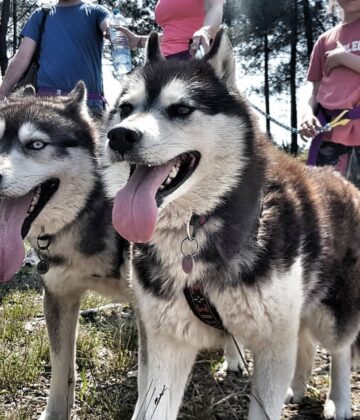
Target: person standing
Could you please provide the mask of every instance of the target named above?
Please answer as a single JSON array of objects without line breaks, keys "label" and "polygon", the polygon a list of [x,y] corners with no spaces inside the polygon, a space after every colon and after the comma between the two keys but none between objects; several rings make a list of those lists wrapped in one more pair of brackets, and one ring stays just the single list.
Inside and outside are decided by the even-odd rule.
[{"label": "person standing", "polygon": [[[88,90],[88,105],[91,110],[99,113],[103,110],[105,101],[103,97],[102,68],[103,39],[108,33],[110,15],[107,9],[102,6],[78,0],[59,0],[57,4],[51,7],[46,20],[40,46],[39,67],[37,74],[37,95],[44,96],[65,95],[73,89],[79,80],[83,80]],[[21,78],[27,69],[36,50],[39,39],[39,30],[43,14],[43,9],[39,8],[31,16],[25,25],[21,33],[23,40],[17,52],[9,66],[0,87],[0,100],[7,96]]]},{"label": "person standing", "polygon": [[[342,20],[338,25],[322,34],[317,41],[312,52],[307,78],[312,84],[312,92],[302,119],[300,134],[306,138],[315,137],[310,147],[308,164],[321,166],[332,165],[345,176],[348,172],[349,157],[358,155],[360,160],[360,7],[360,0],[332,0],[331,7],[338,5],[342,10]],[[317,129],[321,128],[324,123],[332,121],[337,118],[347,124],[336,126],[329,132],[318,135]],[[349,110],[342,117],[341,112]]]},{"label": "person standing", "polygon": [[[200,45],[203,47],[205,52],[209,50],[211,38],[213,39],[222,22],[223,14],[223,0],[159,0],[156,5],[155,10],[155,18],[157,23],[163,28],[163,32],[160,36],[160,45],[163,55],[168,59],[176,58],[183,59],[189,59],[194,56]],[[130,48],[144,48],[147,40],[147,36],[140,36],[123,27],[122,31],[128,36],[129,40]]]}]

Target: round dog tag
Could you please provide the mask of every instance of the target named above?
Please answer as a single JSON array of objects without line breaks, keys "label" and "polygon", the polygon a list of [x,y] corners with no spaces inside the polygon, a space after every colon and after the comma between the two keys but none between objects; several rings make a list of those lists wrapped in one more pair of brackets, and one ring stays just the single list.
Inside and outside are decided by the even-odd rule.
[{"label": "round dog tag", "polygon": [[43,275],[49,271],[49,262],[46,260],[41,260],[37,265],[37,269],[38,273]]}]

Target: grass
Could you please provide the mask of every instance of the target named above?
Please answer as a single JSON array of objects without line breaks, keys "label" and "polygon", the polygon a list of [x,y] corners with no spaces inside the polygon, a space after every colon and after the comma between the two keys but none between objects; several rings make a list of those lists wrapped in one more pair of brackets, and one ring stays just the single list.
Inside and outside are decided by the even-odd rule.
[{"label": "grass", "polygon": [[[87,294],[82,303],[81,309],[96,309],[85,313],[80,318],[77,346],[77,372],[75,412],[78,419],[110,420],[115,419],[127,420],[131,418],[137,396],[137,382],[136,378],[137,360],[137,337],[136,328],[133,320],[121,316],[119,308],[97,309],[112,302],[93,294]],[[48,339],[42,313],[41,282],[34,269],[22,269],[13,281],[0,287],[0,420],[28,420],[37,419],[45,407],[49,389],[50,369]],[[217,373],[223,360],[223,351],[201,353],[190,376],[183,403],[178,420],[226,420],[246,418],[250,392],[250,380],[237,374],[230,374],[225,378],[218,378]],[[320,351],[317,358],[316,373],[312,378],[305,402],[303,406],[290,405],[284,411],[282,419],[313,420],[319,419],[329,380],[328,356],[326,352]],[[352,383],[355,414],[360,415],[360,373],[354,373]],[[248,359],[252,356],[247,353]]]},{"label": "grass", "polygon": [[3,294],[0,315],[0,388],[1,399],[5,401],[11,408],[5,415],[6,419],[17,419],[28,418],[28,412],[25,404],[22,403],[22,395],[18,392],[33,383],[37,381],[43,370],[45,365],[49,363],[49,352],[48,341],[44,326],[27,323],[37,315],[42,313],[41,297],[36,290],[16,290],[12,292],[8,290]]},{"label": "grass", "polygon": [[[44,407],[49,386],[50,370],[49,347],[45,323],[42,316],[41,282],[34,269],[22,268],[13,281],[0,287],[0,420],[36,418]],[[89,292],[82,301],[81,310],[94,309],[80,318],[76,358],[77,362],[78,380],[76,387],[77,415],[81,418],[122,418],[129,416],[136,399],[136,377],[131,378],[128,382],[128,373],[136,369],[137,334],[133,321],[126,321],[121,318],[117,309],[97,313],[96,309],[112,302]],[[129,394],[130,402],[123,396]]]}]

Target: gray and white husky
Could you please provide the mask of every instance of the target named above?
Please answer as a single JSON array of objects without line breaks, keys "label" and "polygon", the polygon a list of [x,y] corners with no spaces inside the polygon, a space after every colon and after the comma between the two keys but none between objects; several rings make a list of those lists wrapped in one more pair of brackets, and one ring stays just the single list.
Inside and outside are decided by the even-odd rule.
[{"label": "gray and white husky", "polygon": [[127,248],[126,243],[113,229],[111,221],[112,204],[106,197],[95,154],[98,143],[96,132],[87,112],[85,86],[81,82],[67,98],[55,98],[15,97],[0,105],[0,281],[6,281],[15,273],[21,264],[24,256],[23,238],[29,238],[36,250],[40,250],[40,268],[44,274],[44,310],[50,342],[52,375],[49,400],[42,418],[51,419],[68,419],[74,400],[75,371],[74,367],[76,331],[81,297],[89,289],[127,302],[129,298],[126,277],[126,266],[123,255]]},{"label": "gray and white husky", "polygon": [[[325,418],[351,418],[350,370],[360,345],[360,192],[330,169],[309,169],[294,159],[278,151],[259,131],[246,101],[241,97],[235,82],[235,68],[231,45],[221,31],[214,40],[211,50],[203,59],[186,62],[165,61],[159,50],[157,36],[151,35],[147,46],[145,66],[131,75],[123,88],[111,118],[106,153],[115,174],[120,160],[132,164],[132,174],[126,186],[118,192],[113,182],[109,186],[116,195],[112,222],[120,234],[132,242],[133,286],[139,308],[140,344],[138,389],[139,395],[133,419],[171,420],[176,418],[190,371],[199,349],[221,346],[229,335],[253,351],[255,361],[249,419],[279,419],[285,398],[298,401],[303,397],[312,367],[316,344],[320,341],[331,353],[331,385],[325,405]],[[195,316],[187,302],[183,291],[195,287],[212,302],[222,320],[226,332],[207,325]]]}]

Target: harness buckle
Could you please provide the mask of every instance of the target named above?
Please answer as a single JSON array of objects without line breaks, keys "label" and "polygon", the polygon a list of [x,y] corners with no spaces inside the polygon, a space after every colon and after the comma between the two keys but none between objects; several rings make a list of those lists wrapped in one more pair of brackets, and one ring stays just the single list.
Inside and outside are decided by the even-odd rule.
[{"label": "harness buckle", "polygon": [[344,118],[344,116],[350,111],[348,110],[344,110],[335,118],[326,125],[328,125],[330,126],[330,130],[335,127],[338,126],[344,126],[352,120],[348,118]]}]

